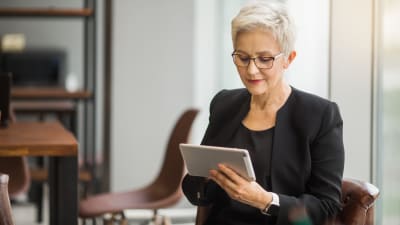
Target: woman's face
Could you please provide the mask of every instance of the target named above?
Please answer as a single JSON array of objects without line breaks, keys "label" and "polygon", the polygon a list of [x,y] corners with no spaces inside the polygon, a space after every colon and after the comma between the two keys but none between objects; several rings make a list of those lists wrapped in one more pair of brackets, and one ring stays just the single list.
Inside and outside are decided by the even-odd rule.
[{"label": "woman's face", "polygon": [[[259,58],[255,60],[250,60],[248,66],[237,66],[237,70],[244,85],[252,95],[260,95],[269,93],[274,88],[281,84],[284,70],[288,67],[288,62],[284,55],[278,55],[282,52],[278,43],[270,32],[259,29],[239,33],[236,39],[235,47],[235,51],[238,55],[235,57],[240,57],[241,60],[249,60],[249,58]],[[257,64],[261,65],[264,59],[268,59],[268,57],[276,57],[270,69],[257,68],[255,61],[260,62]]]}]

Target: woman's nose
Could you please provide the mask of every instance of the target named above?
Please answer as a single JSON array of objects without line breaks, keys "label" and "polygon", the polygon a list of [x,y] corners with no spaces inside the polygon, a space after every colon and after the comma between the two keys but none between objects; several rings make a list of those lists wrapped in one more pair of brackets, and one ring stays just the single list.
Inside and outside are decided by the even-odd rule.
[{"label": "woman's nose", "polygon": [[253,75],[257,74],[259,71],[259,70],[255,63],[255,60],[250,60],[248,67],[247,65],[247,70],[248,74]]}]

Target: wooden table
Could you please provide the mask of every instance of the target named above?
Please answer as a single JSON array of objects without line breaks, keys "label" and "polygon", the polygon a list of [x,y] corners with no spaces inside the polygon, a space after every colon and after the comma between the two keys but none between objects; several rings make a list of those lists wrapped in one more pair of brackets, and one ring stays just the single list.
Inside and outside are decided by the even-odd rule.
[{"label": "wooden table", "polygon": [[21,156],[49,156],[49,180],[50,202],[50,225],[77,225],[78,221],[78,206],[77,161],[78,145],[75,137],[58,122],[17,122],[11,124],[6,128],[0,128],[0,157]]},{"label": "wooden table", "polygon": [[[16,113],[28,113],[35,112],[39,115],[52,112],[53,113],[60,113],[64,115],[69,115],[70,119],[69,129],[73,131],[76,136],[78,136],[78,109],[77,109],[79,101],[91,102],[93,96],[91,92],[86,90],[69,91],[62,87],[40,86],[34,87],[12,87],[11,92],[11,105]],[[94,133],[92,126],[95,124],[95,116],[92,116],[95,110],[93,104],[88,104],[92,106],[90,109],[86,103],[85,105],[83,115],[84,116],[83,121],[85,122],[83,134],[83,140],[85,140],[85,146],[83,146],[83,159],[86,167],[87,165],[89,155],[89,148],[94,158],[95,153],[94,146],[94,140],[89,141],[88,137]],[[92,121],[88,121],[90,117]]]},{"label": "wooden table", "polygon": [[57,87],[13,87],[11,90],[11,99],[14,100],[57,100],[66,99],[70,100],[73,99],[78,100],[83,99],[87,99],[92,97],[92,95],[89,91],[81,90],[70,92],[63,88]]}]

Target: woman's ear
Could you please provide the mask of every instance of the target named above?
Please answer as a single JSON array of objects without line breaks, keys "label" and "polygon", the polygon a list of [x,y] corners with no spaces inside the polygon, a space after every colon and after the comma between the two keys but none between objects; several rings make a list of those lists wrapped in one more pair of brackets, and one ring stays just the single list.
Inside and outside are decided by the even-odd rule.
[{"label": "woman's ear", "polygon": [[284,66],[285,69],[287,69],[292,62],[296,57],[297,54],[296,51],[292,50],[294,51],[291,51],[289,55],[285,61]]}]

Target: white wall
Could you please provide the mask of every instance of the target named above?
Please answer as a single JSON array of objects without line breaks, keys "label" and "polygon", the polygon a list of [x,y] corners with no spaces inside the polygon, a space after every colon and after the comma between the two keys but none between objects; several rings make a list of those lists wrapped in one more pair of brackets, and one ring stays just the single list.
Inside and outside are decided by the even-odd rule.
[{"label": "white wall", "polygon": [[208,123],[209,109],[210,100],[218,89],[218,65],[219,59],[217,49],[218,31],[219,26],[216,22],[218,17],[218,10],[217,1],[213,0],[194,0],[194,27],[193,60],[194,61],[193,84],[194,103],[200,111],[193,127],[192,138],[192,142],[198,144],[200,143]]},{"label": "white wall", "polygon": [[151,181],[157,174],[164,152],[169,133],[177,118],[184,109],[193,105],[193,32],[194,10],[193,1],[181,0],[153,0],[141,1],[119,0],[114,2],[113,64],[112,129],[111,187],[113,191],[130,189],[142,186]]},{"label": "white wall", "polygon": [[372,87],[373,73],[373,22],[373,0],[355,0],[351,1],[341,0],[332,0],[331,58],[331,98],[339,104],[344,122],[344,138],[346,162],[345,163],[345,176],[365,180],[371,180],[372,133],[373,131],[372,123],[373,91]]},{"label": "white wall", "polygon": [[296,25],[296,41],[295,48],[297,55],[286,74],[287,78],[291,84],[298,88],[318,95],[328,99],[329,81],[329,18],[329,0],[304,0],[300,1],[296,0],[287,0],[288,7]]}]

